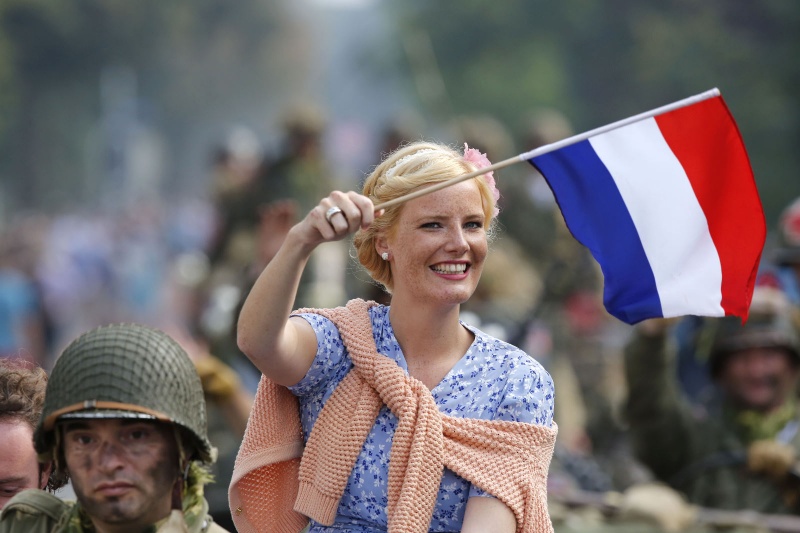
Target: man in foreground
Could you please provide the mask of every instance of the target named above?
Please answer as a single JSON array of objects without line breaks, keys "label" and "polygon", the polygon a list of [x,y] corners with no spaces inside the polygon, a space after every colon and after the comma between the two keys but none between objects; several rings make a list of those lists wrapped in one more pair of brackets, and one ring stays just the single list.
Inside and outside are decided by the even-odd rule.
[{"label": "man in foreground", "polygon": [[213,462],[215,453],[206,436],[206,409],[200,380],[190,359],[176,341],[160,331],[133,324],[104,326],[88,332],[71,343],[57,361],[48,382],[43,413],[34,435],[34,443],[40,461],[53,460],[56,476],[70,477],[77,499],[77,503],[66,503],[43,491],[24,491],[13,498],[0,514],[0,532],[67,532],[128,533],[159,532],[217,533],[225,531],[210,520],[202,486],[210,480],[205,467]]}]

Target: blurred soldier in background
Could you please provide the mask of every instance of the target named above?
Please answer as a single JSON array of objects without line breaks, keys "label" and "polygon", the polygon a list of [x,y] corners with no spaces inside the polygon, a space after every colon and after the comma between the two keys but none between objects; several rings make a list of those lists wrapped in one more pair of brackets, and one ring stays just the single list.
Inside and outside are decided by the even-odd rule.
[{"label": "blurred soldier in background", "polygon": [[252,406],[254,393],[244,384],[243,375],[209,352],[209,348],[203,340],[195,338],[184,331],[169,330],[170,334],[185,350],[194,364],[200,378],[205,397],[208,415],[208,438],[214,442],[217,453],[217,460],[208,468],[214,479],[204,487],[204,494],[208,504],[209,512],[215,523],[230,531],[235,530],[228,501],[228,492],[236,456],[243,437]]},{"label": "blurred soldier in background", "polygon": [[641,323],[625,352],[626,372],[629,392],[626,413],[635,452],[656,476],[684,493],[691,503],[723,509],[749,509],[770,513],[800,513],[800,470],[797,456],[800,449],[800,415],[797,409],[796,390],[800,365],[800,345],[798,341],[798,310],[775,288],[758,286],[755,291],[747,324],[734,317],[707,321],[703,331],[711,340],[709,370],[721,393],[719,406],[710,406],[708,415],[699,417],[681,397],[676,380],[672,347],[667,341],[668,320],[652,320]]},{"label": "blurred soldier in background", "polygon": [[258,213],[253,194],[257,170],[262,156],[260,142],[252,131],[244,127],[235,127],[221,144],[212,151],[211,169],[212,173],[212,200],[216,211],[217,228],[208,252],[211,265],[230,264],[238,271],[247,267],[253,252],[253,231],[258,222]]},{"label": "blurred soldier in background", "polygon": [[796,305],[800,306],[800,198],[797,198],[788,206],[784,210],[780,216],[778,230],[778,240],[773,259],[774,266],[766,269],[762,277],[771,276],[775,277],[774,283],[783,289],[790,300]]},{"label": "blurred soldier in background", "polygon": [[260,200],[290,198],[297,202],[301,212],[305,212],[316,204],[317,200],[334,188],[334,169],[330,167],[325,158],[322,143],[327,124],[326,118],[322,110],[309,101],[291,106],[285,113],[282,123],[283,136],[282,145],[277,153],[264,159],[256,179]]},{"label": "blurred soldier in background", "polygon": [[33,433],[42,413],[47,376],[43,369],[27,361],[8,359],[0,359],[0,451],[0,510],[16,494],[27,489],[42,489],[53,486],[50,482],[51,463],[39,464],[33,445]]},{"label": "blurred soldier in background", "polygon": [[190,532],[224,532],[207,514],[208,506],[203,496],[203,487],[210,479],[205,466],[215,462],[215,452],[206,436],[206,409],[200,380],[188,355],[172,338],[157,330],[132,323],[98,328],[80,336],[69,345],[57,361],[48,382],[42,416],[34,433],[34,443],[40,460],[53,461],[56,476],[62,484],[69,478],[77,496],[77,503],[67,503],[43,491],[31,490],[21,492],[8,503],[0,516],[0,531],[13,533],[116,531]]}]

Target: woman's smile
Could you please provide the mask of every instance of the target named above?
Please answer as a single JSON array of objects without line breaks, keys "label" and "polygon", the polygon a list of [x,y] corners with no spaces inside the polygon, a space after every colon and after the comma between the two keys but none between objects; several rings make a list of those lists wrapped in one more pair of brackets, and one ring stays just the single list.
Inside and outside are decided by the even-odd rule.
[{"label": "woman's smile", "polygon": [[452,277],[462,279],[468,270],[470,265],[466,262],[450,262],[448,263],[442,263],[436,264],[430,267],[433,271],[446,277]]}]

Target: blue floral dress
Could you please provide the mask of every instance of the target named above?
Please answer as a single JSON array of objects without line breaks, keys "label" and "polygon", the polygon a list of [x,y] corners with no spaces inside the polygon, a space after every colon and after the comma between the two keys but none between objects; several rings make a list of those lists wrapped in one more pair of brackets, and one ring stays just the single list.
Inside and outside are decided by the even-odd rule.
[{"label": "blue floral dress", "polygon": [[[551,426],[554,406],[554,389],[551,377],[538,362],[517,348],[464,324],[476,337],[466,353],[431,392],[441,412],[450,416],[491,420],[495,419],[530,423]],[[335,525],[325,526],[312,521],[310,533],[374,533],[387,531],[387,485],[391,442],[398,420],[387,407],[383,406],[355,464],[338,509]],[[317,355],[305,377],[290,389],[299,399],[302,425],[306,441],[325,402],[353,365],[337,329],[329,319],[315,314],[302,314],[316,332],[318,347]],[[488,495],[451,471],[445,468],[430,526],[430,532],[460,532],[468,497]],[[391,358],[407,372],[407,365],[390,323],[388,306],[375,306],[370,309],[374,338],[379,353]]]}]

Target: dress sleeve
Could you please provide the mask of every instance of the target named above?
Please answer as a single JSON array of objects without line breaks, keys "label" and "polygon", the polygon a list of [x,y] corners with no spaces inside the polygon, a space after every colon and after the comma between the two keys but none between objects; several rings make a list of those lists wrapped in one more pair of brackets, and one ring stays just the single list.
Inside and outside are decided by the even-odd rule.
[{"label": "dress sleeve", "polygon": [[319,390],[319,388],[342,372],[347,372],[351,364],[339,332],[335,325],[328,318],[312,313],[305,313],[296,315],[306,320],[314,329],[317,339],[317,352],[313,362],[305,376],[296,384],[288,388],[294,395],[300,397],[312,395]]},{"label": "dress sleeve", "polygon": [[510,370],[503,399],[493,419],[520,422],[524,422],[551,427],[553,422],[554,410],[554,386],[550,374],[536,361],[525,354],[523,358],[515,360]]}]

